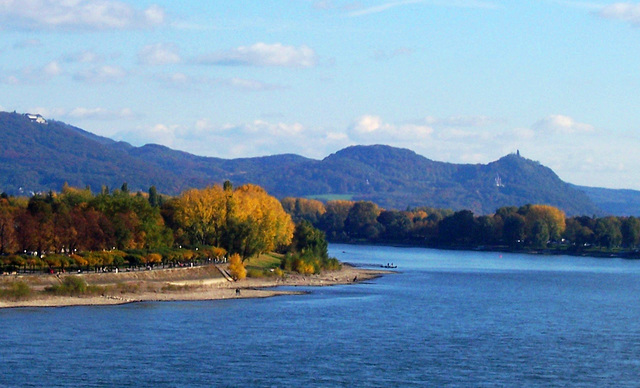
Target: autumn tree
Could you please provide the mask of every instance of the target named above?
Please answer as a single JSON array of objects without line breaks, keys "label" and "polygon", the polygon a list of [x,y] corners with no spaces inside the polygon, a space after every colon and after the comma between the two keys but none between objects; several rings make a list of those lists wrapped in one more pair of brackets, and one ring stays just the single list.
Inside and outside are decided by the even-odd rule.
[{"label": "autumn tree", "polygon": [[306,220],[310,222],[314,225],[318,225],[319,221],[326,212],[324,204],[320,201],[311,199],[286,197],[281,202],[284,210],[291,215],[293,221],[297,223],[303,220]]},{"label": "autumn tree", "polygon": [[15,225],[14,221],[15,209],[5,197],[0,200],[0,254],[4,254],[14,252],[17,248],[15,238]]},{"label": "autumn tree", "polygon": [[186,234],[191,243],[195,245],[220,245],[220,240],[223,230],[227,223],[227,196],[224,190],[219,186],[215,185],[202,189],[192,189],[182,193],[175,202],[175,212],[174,217],[178,227],[182,229]]},{"label": "autumn tree", "polygon": [[294,225],[290,217],[284,210],[281,204],[276,198],[271,196],[261,187],[249,184],[237,188],[228,199],[234,206],[228,207],[227,224],[227,234],[231,239],[229,243],[229,252],[240,253],[244,260],[256,254],[272,251],[281,246],[288,246],[293,235]]},{"label": "autumn tree", "polygon": [[[517,211],[525,217],[525,229],[529,240],[533,240],[539,238],[534,236],[534,226],[539,221],[545,224],[548,234],[548,238],[552,240],[559,240],[564,232],[566,225],[566,217],[563,211],[555,207],[547,205],[527,205]],[[543,230],[538,227],[535,230],[539,232]]]},{"label": "autumn tree", "polygon": [[234,280],[241,280],[246,278],[246,269],[242,260],[239,254],[235,253],[229,257],[229,271]]}]

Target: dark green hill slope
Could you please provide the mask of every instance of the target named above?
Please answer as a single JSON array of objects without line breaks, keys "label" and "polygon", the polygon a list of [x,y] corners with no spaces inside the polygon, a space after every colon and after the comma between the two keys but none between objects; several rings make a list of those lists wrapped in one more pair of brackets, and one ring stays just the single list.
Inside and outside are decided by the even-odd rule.
[{"label": "dark green hill slope", "polygon": [[204,186],[229,180],[235,184],[254,183],[262,186],[276,196],[334,197],[371,200],[386,208],[404,209],[408,206],[428,206],[455,209],[469,209],[478,214],[490,213],[502,206],[542,203],[560,207],[569,214],[603,214],[584,192],[560,180],[554,172],[536,162],[514,155],[509,155],[487,165],[462,165],[433,161],[408,150],[381,145],[348,147],[321,160],[310,159],[291,154],[239,159],[224,159],[198,156],[157,145],[138,147],[95,135],[78,128],[56,121],[45,124],[33,123],[21,114],[0,112],[0,189],[13,194],[34,191],[59,190],[64,182],[81,187],[89,185],[97,192],[102,184],[117,188],[125,181],[131,190],[146,190],[153,184],[163,193],[176,194],[187,188]]}]

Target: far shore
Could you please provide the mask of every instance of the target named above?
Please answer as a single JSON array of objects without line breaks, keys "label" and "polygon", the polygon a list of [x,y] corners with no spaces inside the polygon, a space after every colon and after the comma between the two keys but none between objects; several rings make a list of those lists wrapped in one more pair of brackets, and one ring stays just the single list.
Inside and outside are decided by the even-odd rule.
[{"label": "far shore", "polygon": [[[238,281],[229,281],[221,275],[216,266],[172,269],[161,269],[131,273],[85,274],[81,275],[89,285],[99,285],[105,287],[105,292],[99,295],[77,296],[57,296],[38,292],[25,300],[0,300],[0,308],[35,307],[49,307],[114,305],[147,301],[188,301],[275,297],[273,296],[302,294],[306,292],[291,290],[276,290],[275,287],[286,286],[298,287],[315,286],[326,286],[352,284],[379,277],[391,271],[358,268],[344,263],[342,269],[337,271],[326,271],[317,275],[303,275],[291,273],[282,278],[275,277],[249,278]],[[15,281],[24,281],[37,291],[44,289],[48,285],[54,284],[64,277],[74,275],[13,275],[0,279],[0,285]]]}]

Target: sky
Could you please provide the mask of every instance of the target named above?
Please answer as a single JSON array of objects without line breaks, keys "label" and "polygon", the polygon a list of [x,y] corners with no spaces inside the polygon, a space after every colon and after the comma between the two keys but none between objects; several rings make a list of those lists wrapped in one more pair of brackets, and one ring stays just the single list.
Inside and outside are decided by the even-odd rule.
[{"label": "sky", "polygon": [[533,0],[272,0],[268,1],[70,0],[0,0],[0,110],[43,114],[44,118],[62,121],[94,133],[140,146],[152,142],[198,155],[231,158],[293,153],[319,160],[350,145],[384,144],[410,149],[432,160],[459,163],[489,163],[519,149],[521,155],[551,168],[566,182],[587,186],[640,189],[640,2]]}]

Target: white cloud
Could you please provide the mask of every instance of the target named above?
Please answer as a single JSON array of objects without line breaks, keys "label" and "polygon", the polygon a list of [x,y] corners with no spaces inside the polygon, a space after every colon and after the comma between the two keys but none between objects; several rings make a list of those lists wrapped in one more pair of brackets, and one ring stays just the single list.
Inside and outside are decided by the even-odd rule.
[{"label": "white cloud", "polygon": [[76,107],[64,115],[74,119],[87,120],[85,119],[96,120],[105,120],[126,119],[135,118],[136,116],[130,108],[125,108],[118,110],[111,110],[103,108],[92,108]]},{"label": "white cloud", "polygon": [[144,28],[160,25],[165,22],[165,14],[163,9],[157,5],[153,5],[141,11],[124,2],[115,0],[1,0],[0,5],[0,21],[5,28],[11,27],[38,30],[62,29],[67,30],[98,30]]},{"label": "white cloud", "polygon": [[566,134],[583,133],[587,133],[594,132],[594,128],[592,125],[576,122],[572,117],[561,115],[550,115],[534,124],[533,129],[540,131],[545,131],[553,133],[562,133]]},{"label": "white cloud", "polygon": [[355,132],[362,134],[371,133],[376,131],[382,128],[383,124],[381,118],[377,116],[365,115],[358,118],[352,127]]},{"label": "white cloud", "polygon": [[586,10],[591,11],[598,11],[602,9],[603,5],[599,3],[584,1],[562,0],[552,0],[552,2],[565,6],[573,8]]},{"label": "white cloud", "polygon": [[21,82],[19,78],[17,76],[13,75],[8,75],[0,77],[0,83],[10,85],[19,85]]},{"label": "white cloud", "polygon": [[291,152],[302,155],[321,158],[328,155],[328,148],[333,151],[352,144],[345,134],[332,132],[319,128],[310,128],[296,122],[290,123],[279,121],[255,120],[251,122],[235,124],[225,123],[216,123],[206,117],[195,121],[191,126],[183,126],[164,123],[138,128],[117,134],[117,138],[139,145],[150,143],[159,143],[177,149],[200,155],[230,158],[279,154]]},{"label": "white cloud", "polygon": [[144,18],[148,24],[153,25],[160,25],[164,24],[166,19],[166,15],[164,9],[157,5],[153,5],[148,8],[144,10]]},{"label": "white cloud", "polygon": [[482,127],[501,123],[503,121],[498,119],[486,116],[453,116],[442,118],[435,117],[431,116],[427,116],[424,121],[429,125],[435,126],[452,127]]},{"label": "white cloud", "polygon": [[162,65],[173,64],[181,62],[181,58],[179,54],[177,46],[173,44],[161,43],[145,46],[138,52],[138,59],[140,63],[148,65]]},{"label": "white cloud", "polygon": [[39,114],[46,118],[58,118],[64,116],[66,112],[66,110],[59,108],[34,107],[30,107],[32,108],[27,109],[27,112],[35,114]]},{"label": "white cloud", "polygon": [[64,74],[64,70],[57,61],[52,61],[40,67],[32,67],[30,66],[13,72],[9,72],[1,77],[0,78],[0,83],[12,85],[43,83],[53,78]]},{"label": "white cloud", "polygon": [[81,51],[65,55],[63,58],[64,61],[71,63],[99,63],[104,61],[104,58],[100,55],[90,50]]},{"label": "white cloud", "polygon": [[609,19],[624,21],[630,23],[634,25],[640,25],[640,3],[618,2],[606,6],[602,8],[598,14],[602,17]]},{"label": "white cloud", "polygon": [[386,11],[390,9],[412,4],[417,4],[426,2],[424,0],[407,0],[401,1],[389,2],[382,4],[357,10],[349,13],[348,16],[353,17],[363,16],[365,15],[378,13]]},{"label": "white cloud", "polygon": [[507,134],[507,136],[512,137],[519,141],[526,141],[530,140],[534,138],[536,133],[535,131],[529,128],[516,128],[512,130],[510,134]]},{"label": "white cloud", "polygon": [[220,83],[235,89],[246,91],[266,91],[282,89],[283,87],[279,85],[267,83],[260,81],[248,79],[236,78],[225,80],[221,80]]},{"label": "white cloud", "polygon": [[59,64],[55,61],[53,61],[44,66],[43,70],[45,74],[49,77],[52,77],[57,76],[63,73],[63,71]]},{"label": "white cloud", "polygon": [[499,7],[493,2],[475,0],[405,0],[401,1],[394,1],[356,10],[346,14],[350,17],[357,17],[384,12],[392,9],[415,4],[424,4],[447,7],[467,8],[495,9]]},{"label": "white cloud", "polygon": [[194,77],[181,72],[176,73],[156,75],[156,79],[163,83],[168,87],[186,89],[194,89],[199,90],[202,86],[215,87],[223,87],[248,92],[257,92],[279,90],[286,88],[281,85],[269,83],[257,80],[241,78],[231,78],[227,79],[223,78],[218,79],[205,77]]},{"label": "white cloud", "polygon": [[201,85],[209,83],[209,81],[205,79],[201,79],[193,77],[181,72],[174,72],[176,73],[164,74],[159,74],[155,76],[155,79],[162,83],[167,87],[181,89],[197,88]]},{"label": "white cloud", "polygon": [[378,116],[372,115],[365,115],[358,118],[350,127],[350,135],[356,140],[363,141],[369,143],[375,142],[376,143],[381,142],[386,144],[390,144],[398,140],[423,141],[434,132],[430,126],[417,124],[403,124],[399,125],[386,123]]},{"label": "white cloud", "polygon": [[290,67],[311,67],[315,65],[317,61],[315,51],[304,45],[297,47],[283,45],[279,43],[272,44],[260,43],[249,46],[241,46],[231,50],[211,54],[199,57],[196,62],[200,64],[209,65],[251,66],[267,66]]},{"label": "white cloud", "polygon": [[[633,134],[611,138],[603,131],[593,133],[589,136],[576,136],[574,131],[588,131],[590,127],[563,116],[556,115],[543,118],[530,128],[520,127],[509,128],[505,122],[491,122],[498,125],[470,125],[484,122],[481,120],[469,120],[472,116],[454,116],[466,120],[455,120],[451,117],[425,119],[408,124],[387,122],[378,115],[367,115],[357,118],[349,128],[314,128],[298,122],[288,122],[277,119],[265,119],[242,123],[220,123],[207,118],[195,120],[189,125],[177,125],[170,123],[159,123],[138,127],[121,132],[113,137],[136,144],[157,143],[199,155],[230,158],[292,153],[315,158],[323,158],[331,153],[350,145],[359,144],[386,144],[410,149],[433,160],[457,163],[488,163],[519,149],[524,157],[539,161],[544,165],[551,167],[562,179],[572,183],[589,185],[596,181],[600,186],[616,187],[632,187],[636,183],[628,181],[631,169],[640,163],[640,155],[634,151],[640,146],[640,138]],[[559,134],[552,139],[547,131],[555,131]],[[470,124],[465,127],[445,124]],[[99,117],[103,112],[98,110],[94,113]],[[85,115],[94,114],[89,108]],[[433,128],[428,122],[437,123]],[[585,155],[593,157],[590,162]]]},{"label": "white cloud", "polygon": [[103,83],[116,82],[126,77],[127,73],[124,69],[118,66],[113,66],[105,65],[90,69],[77,72],[74,76],[75,80],[88,83]]},{"label": "white cloud", "polygon": [[78,107],[70,109],[60,108],[32,107],[27,110],[30,113],[37,113],[48,118],[54,118],[64,120],[71,122],[79,120],[97,120],[104,121],[122,119],[133,119],[139,117],[139,115],[135,114],[131,108],[114,109],[110,109],[99,107],[94,108]]}]

